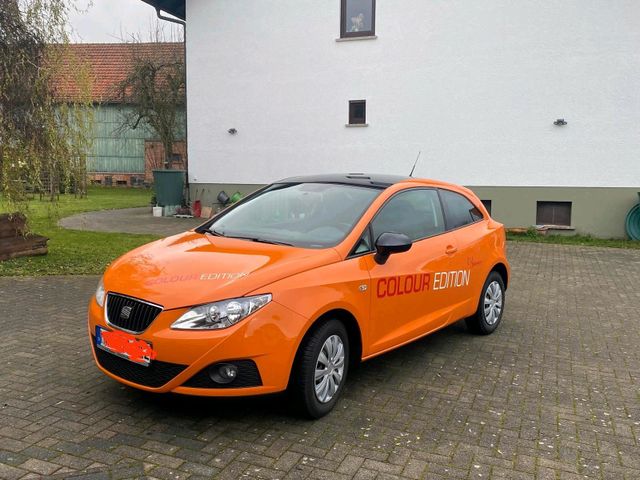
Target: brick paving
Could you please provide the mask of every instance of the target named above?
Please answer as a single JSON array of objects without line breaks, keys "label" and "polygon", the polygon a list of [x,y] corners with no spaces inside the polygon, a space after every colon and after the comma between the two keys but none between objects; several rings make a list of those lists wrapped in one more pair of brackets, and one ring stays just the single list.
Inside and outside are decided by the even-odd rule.
[{"label": "brick paving", "polygon": [[281,396],[235,400],[222,400],[148,394],[124,387],[102,375],[92,364],[86,336],[85,307],[97,281],[95,277],[74,277],[0,280],[0,479],[70,477],[98,479],[146,478],[387,479],[635,479],[640,478],[640,251],[523,244],[509,244],[513,273],[504,322],[495,334],[486,338],[469,335],[462,323],[367,363],[351,373],[345,393],[333,414],[313,423],[292,416]]}]

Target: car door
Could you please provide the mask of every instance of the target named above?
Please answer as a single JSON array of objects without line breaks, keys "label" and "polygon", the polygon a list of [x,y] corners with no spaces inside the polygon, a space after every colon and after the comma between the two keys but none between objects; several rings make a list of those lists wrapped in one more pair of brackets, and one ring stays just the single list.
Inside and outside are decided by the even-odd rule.
[{"label": "car door", "polygon": [[451,310],[446,296],[431,289],[435,273],[449,270],[451,256],[457,247],[454,233],[446,233],[444,218],[437,189],[413,188],[398,193],[389,199],[375,216],[370,225],[371,245],[383,233],[404,233],[414,242],[408,252],[391,255],[384,264],[377,263],[373,255],[366,256],[371,279],[371,340],[368,354],[379,353],[409,341],[436,329],[447,323]]},{"label": "car door", "polygon": [[434,288],[448,290],[453,309],[450,321],[455,321],[473,314],[477,308],[479,293],[484,283],[487,274],[491,267],[490,260],[485,253],[491,250],[487,248],[487,224],[481,212],[468,197],[460,193],[445,189],[439,189],[440,195],[444,210],[447,227],[455,236],[458,250],[450,259],[451,263],[451,270],[446,277],[436,278]]}]

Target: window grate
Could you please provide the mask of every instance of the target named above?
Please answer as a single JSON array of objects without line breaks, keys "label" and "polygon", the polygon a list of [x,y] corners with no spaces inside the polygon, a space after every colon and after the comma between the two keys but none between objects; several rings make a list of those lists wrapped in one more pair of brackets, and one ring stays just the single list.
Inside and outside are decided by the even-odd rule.
[{"label": "window grate", "polygon": [[572,226],[571,225],[572,202],[560,202],[538,201],[537,204],[536,225],[542,225]]}]

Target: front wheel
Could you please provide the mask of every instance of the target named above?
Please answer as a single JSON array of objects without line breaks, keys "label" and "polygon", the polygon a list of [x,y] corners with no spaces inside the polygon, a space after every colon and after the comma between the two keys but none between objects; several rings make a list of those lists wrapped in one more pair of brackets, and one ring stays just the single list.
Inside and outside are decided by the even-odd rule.
[{"label": "front wheel", "polygon": [[347,332],[342,322],[333,319],[321,325],[309,334],[301,346],[294,369],[291,386],[291,392],[294,400],[303,413],[312,418],[319,418],[330,412],[335,405],[343,389],[348,370],[349,360],[349,345]]},{"label": "front wheel", "polygon": [[505,301],[505,292],[504,281],[499,273],[493,271],[489,275],[483,287],[482,292],[476,312],[473,316],[466,319],[466,323],[469,329],[475,333],[487,335],[496,330],[501,321],[504,309]]}]

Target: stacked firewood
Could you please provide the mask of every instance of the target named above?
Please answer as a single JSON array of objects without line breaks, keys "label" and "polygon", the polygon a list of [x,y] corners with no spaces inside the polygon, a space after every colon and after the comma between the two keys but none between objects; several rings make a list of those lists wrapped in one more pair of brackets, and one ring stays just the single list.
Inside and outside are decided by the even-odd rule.
[{"label": "stacked firewood", "polygon": [[42,236],[29,233],[26,226],[26,219],[23,214],[15,213],[13,214],[0,214],[0,261],[22,256],[42,255],[47,254],[47,246],[48,238]]}]

